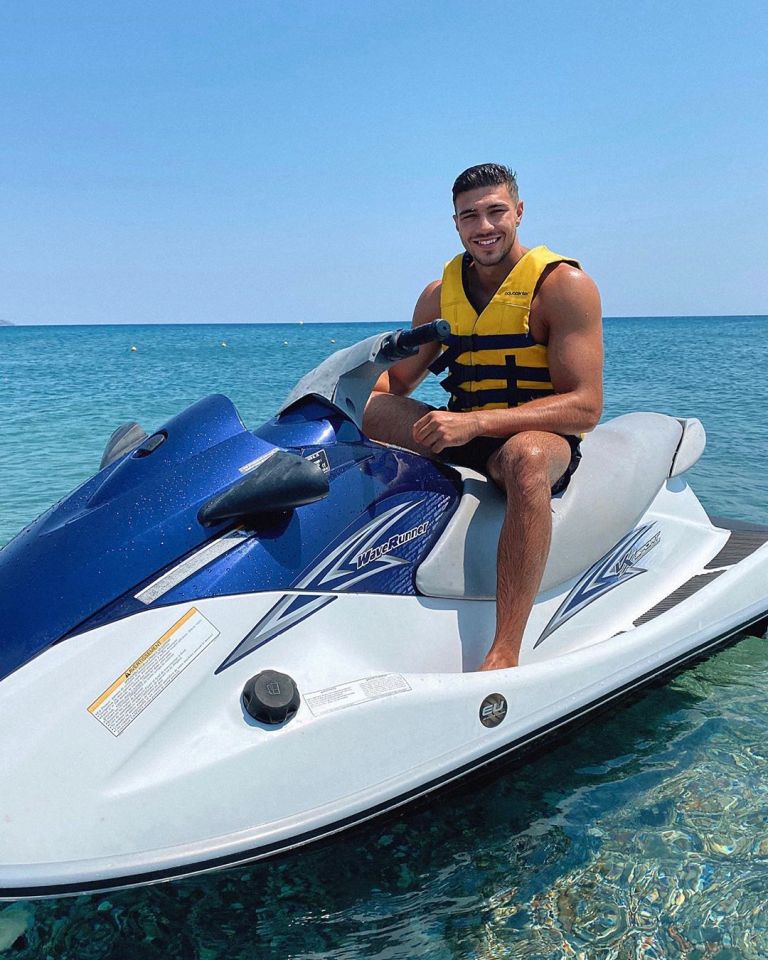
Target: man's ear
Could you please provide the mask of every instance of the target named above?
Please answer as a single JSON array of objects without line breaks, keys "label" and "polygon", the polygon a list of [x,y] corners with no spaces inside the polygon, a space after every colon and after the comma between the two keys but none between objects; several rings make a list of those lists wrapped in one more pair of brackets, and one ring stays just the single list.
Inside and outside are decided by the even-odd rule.
[{"label": "man's ear", "polygon": [[455,213],[453,216],[453,220],[455,227],[458,233],[458,221],[457,216]]},{"label": "man's ear", "polygon": [[523,201],[518,201],[516,209],[516,218],[518,225],[522,218],[524,211],[524,205]]}]

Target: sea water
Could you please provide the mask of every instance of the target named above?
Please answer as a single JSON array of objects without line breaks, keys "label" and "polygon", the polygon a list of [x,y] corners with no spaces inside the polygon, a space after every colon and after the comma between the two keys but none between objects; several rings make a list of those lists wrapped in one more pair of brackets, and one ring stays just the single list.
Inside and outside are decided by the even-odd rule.
[{"label": "sea water", "polygon": [[[81,960],[264,958],[315,960],[570,958],[766,958],[768,949],[768,647],[762,638],[751,636],[561,737],[548,751],[523,765],[513,765],[422,805],[276,861],[131,891],[0,907],[0,957]],[[217,391],[232,397],[249,427],[269,418],[296,379],[329,353],[379,330],[372,325],[252,325],[0,327],[0,544],[97,469],[106,439],[119,423],[136,419],[150,432],[193,400]],[[640,409],[701,418],[708,432],[708,449],[688,476],[711,514],[763,521],[768,517],[765,455],[768,451],[768,317],[614,319],[606,322],[606,417]],[[445,397],[433,379],[420,386],[418,396],[439,405]]]}]

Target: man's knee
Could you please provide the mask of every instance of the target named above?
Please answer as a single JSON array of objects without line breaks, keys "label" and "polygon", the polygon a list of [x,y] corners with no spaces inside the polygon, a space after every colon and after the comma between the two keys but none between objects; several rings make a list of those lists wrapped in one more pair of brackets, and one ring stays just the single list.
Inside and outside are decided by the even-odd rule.
[{"label": "man's knee", "polygon": [[402,416],[398,401],[402,399],[388,394],[373,394],[369,399],[365,407],[363,427],[365,434],[374,439],[386,442],[396,442],[402,430],[401,426]]},{"label": "man's knee", "polygon": [[489,465],[492,477],[496,480],[517,480],[546,473],[546,461],[543,447],[535,433],[521,433],[510,438],[494,455]]},{"label": "man's knee", "polygon": [[548,489],[568,466],[570,450],[567,441],[561,436],[533,431],[529,431],[512,436],[492,457],[488,465],[491,476],[497,484],[509,492],[518,492],[523,495],[537,491],[544,488]]},{"label": "man's knee", "polygon": [[413,446],[412,432],[413,424],[431,408],[427,405],[408,397],[382,393],[372,395],[367,402],[364,414],[363,430],[366,435],[378,441],[409,447]]},{"label": "man's knee", "polygon": [[373,394],[367,402],[364,413],[363,424],[364,431],[368,436],[378,439],[384,439],[381,435],[384,430],[388,419],[386,415],[386,410],[389,405],[389,397],[385,394]]}]

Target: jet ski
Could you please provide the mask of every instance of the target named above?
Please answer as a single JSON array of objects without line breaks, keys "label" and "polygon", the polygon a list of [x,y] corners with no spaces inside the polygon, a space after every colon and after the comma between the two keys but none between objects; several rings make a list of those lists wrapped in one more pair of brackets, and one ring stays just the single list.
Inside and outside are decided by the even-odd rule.
[{"label": "jet ski", "polygon": [[119,428],[108,443],[99,471],[0,550],[0,895],[4,900],[72,894],[157,882],[271,856],[352,827],[538,743],[558,729],[757,624],[768,616],[768,527],[709,518],[684,477],[704,450],[705,434],[699,420],[634,412],[599,425],[583,442],[583,459],[567,490],[552,500],[553,536],[546,572],[529,620],[517,669],[478,672],[494,632],[495,549],[504,509],[503,496],[484,475],[367,439],[362,430],[365,403],[382,370],[449,331],[444,320],[414,330],[378,334],[333,355],[297,383],[275,417],[252,432],[223,395],[204,398],[149,435],[134,423]]}]

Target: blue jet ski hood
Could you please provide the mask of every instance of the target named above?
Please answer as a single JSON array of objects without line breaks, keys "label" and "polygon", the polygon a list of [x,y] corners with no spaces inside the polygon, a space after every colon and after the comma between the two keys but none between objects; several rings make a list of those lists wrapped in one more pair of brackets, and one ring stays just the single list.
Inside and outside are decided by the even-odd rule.
[{"label": "blue jet ski hood", "polygon": [[227,523],[204,526],[198,521],[199,508],[214,495],[242,477],[254,462],[276,448],[247,430],[230,399],[214,395],[193,405],[171,420],[133,451],[105,468],[37,519],[0,552],[0,620],[4,631],[0,647],[0,679],[66,635],[94,613],[157,572],[220,533]]}]

